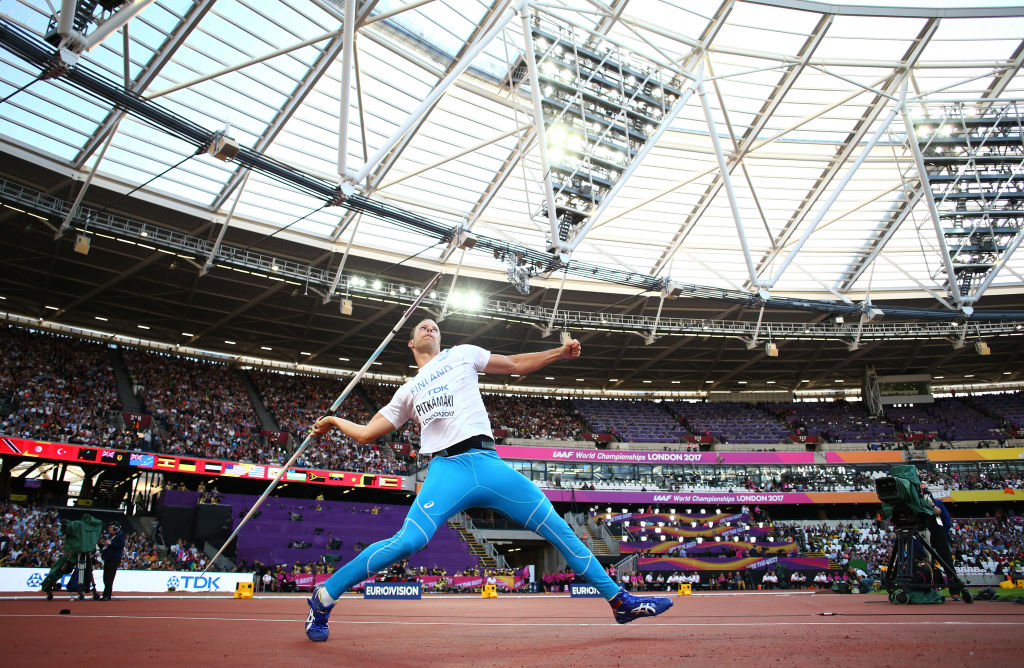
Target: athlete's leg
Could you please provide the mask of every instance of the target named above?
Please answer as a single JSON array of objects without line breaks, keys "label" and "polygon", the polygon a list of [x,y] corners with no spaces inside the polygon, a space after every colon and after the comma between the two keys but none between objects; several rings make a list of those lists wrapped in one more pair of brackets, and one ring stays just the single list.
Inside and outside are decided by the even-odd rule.
[{"label": "athlete's leg", "polygon": [[336,571],[323,585],[330,599],[336,600],[352,586],[372,576],[378,571],[410,555],[425,546],[438,527],[454,514],[469,507],[468,496],[476,481],[464,462],[456,458],[435,457],[430,466],[427,477],[407,515],[400,530],[390,538],[379,541],[365,548],[354,558]]},{"label": "athlete's leg", "polygon": [[478,486],[474,491],[472,505],[492,508],[547,539],[563,556],[572,570],[595,586],[607,600],[611,600],[621,589],[608,575],[592,552],[587,548],[555,510],[550,502],[533,483],[506,463],[493,451],[474,451],[469,455],[461,455],[453,459],[467,459],[473,463]]}]

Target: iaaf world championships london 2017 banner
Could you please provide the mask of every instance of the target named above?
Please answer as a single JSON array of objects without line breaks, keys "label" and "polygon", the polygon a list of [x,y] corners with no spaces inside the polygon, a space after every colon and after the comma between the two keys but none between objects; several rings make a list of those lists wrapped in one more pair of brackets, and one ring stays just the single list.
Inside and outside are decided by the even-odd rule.
[{"label": "iaaf world championships london 2017 banner", "polygon": [[605,503],[612,505],[623,503],[655,505],[664,504],[730,504],[737,505],[784,504],[861,503],[878,503],[877,495],[873,492],[813,492],[809,493],[757,492],[618,492],[606,490],[594,491],[567,489],[544,489],[544,493],[552,502]]},{"label": "iaaf world championships london 2017 banner", "polygon": [[655,464],[774,463],[814,463],[814,452],[738,452],[732,453],[665,451],[647,451],[580,449],[524,446],[499,446],[496,451],[505,459],[551,460],[556,461],[600,463],[605,464]]}]

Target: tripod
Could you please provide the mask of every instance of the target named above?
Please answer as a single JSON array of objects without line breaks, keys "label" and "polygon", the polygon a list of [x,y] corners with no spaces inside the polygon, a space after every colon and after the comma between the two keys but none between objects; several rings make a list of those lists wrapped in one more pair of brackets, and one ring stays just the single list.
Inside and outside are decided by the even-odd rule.
[{"label": "tripod", "polygon": [[945,575],[952,595],[960,594],[964,603],[969,604],[974,601],[970,592],[959,579],[953,566],[930,545],[919,537],[918,532],[924,529],[917,514],[901,509],[894,512],[892,520],[896,529],[896,540],[888,560],[888,567],[882,578],[882,586],[889,593],[890,601],[899,604],[906,604],[911,601],[907,591],[923,591],[933,589],[933,583],[919,580],[915,575],[915,555],[922,554],[928,556],[929,570],[932,564],[937,563]]}]

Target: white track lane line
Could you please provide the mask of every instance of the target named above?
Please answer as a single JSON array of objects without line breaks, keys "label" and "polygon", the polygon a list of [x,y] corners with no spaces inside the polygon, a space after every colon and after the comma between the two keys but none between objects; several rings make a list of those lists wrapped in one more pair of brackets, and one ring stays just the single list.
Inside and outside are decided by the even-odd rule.
[{"label": "white track lane line", "polygon": [[[870,627],[919,626],[1024,626],[1024,619],[1017,621],[970,621],[966,620],[944,621],[848,621],[830,617],[828,621],[784,621],[767,623],[763,622],[654,622],[628,627],[635,630],[646,626],[669,627],[747,627],[762,628],[802,626],[866,626]],[[376,621],[335,619],[335,625],[375,625],[440,626],[463,627],[469,626],[492,627],[622,627],[611,620],[599,623],[537,622],[532,623],[516,622],[479,622],[460,620],[455,622],[439,621]],[[301,616],[285,618],[204,617],[161,615],[85,615],[73,616],[61,615],[60,619],[109,619],[242,622],[297,623],[301,621]],[[54,614],[0,614],[0,618],[44,618],[53,619]]]}]

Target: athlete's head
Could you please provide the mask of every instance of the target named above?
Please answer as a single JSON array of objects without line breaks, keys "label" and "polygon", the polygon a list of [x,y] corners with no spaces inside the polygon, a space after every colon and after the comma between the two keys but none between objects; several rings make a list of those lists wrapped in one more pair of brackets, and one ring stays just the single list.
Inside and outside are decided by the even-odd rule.
[{"label": "athlete's head", "polygon": [[414,352],[423,352],[436,354],[440,352],[440,343],[441,335],[437,324],[431,319],[423,319],[414,326],[408,345]]}]

